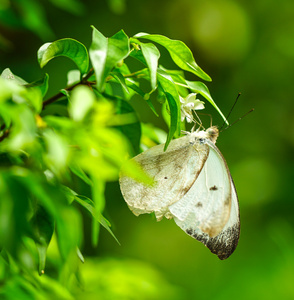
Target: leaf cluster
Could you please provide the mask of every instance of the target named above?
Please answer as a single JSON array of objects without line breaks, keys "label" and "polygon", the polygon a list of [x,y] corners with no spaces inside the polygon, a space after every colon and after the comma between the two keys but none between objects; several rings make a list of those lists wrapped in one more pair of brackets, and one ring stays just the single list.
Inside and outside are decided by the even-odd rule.
[{"label": "leaf cluster", "polygon": [[[81,43],[73,39],[67,38],[44,44],[38,51],[38,61],[42,68],[53,59],[60,56],[68,58],[76,64],[77,69],[69,72],[67,86],[52,97],[46,98],[49,85],[49,77],[46,73],[43,78],[30,83],[12,73],[10,69],[6,69],[2,72],[0,80],[0,232],[1,262],[0,275],[1,279],[16,276],[14,290],[23,291],[31,295],[48,293],[48,276],[41,280],[35,273],[37,269],[40,275],[45,273],[47,249],[53,242],[58,246],[59,263],[58,272],[68,281],[69,274],[77,272],[77,259],[84,260],[79,248],[83,245],[83,224],[81,214],[81,209],[85,210],[92,219],[92,243],[97,246],[100,224],[117,240],[111,229],[111,224],[103,215],[105,204],[104,190],[107,182],[117,180],[120,169],[128,157],[140,151],[141,127],[136,113],[128,102],[134,95],[138,95],[142,101],[146,102],[155,115],[159,116],[151,100],[151,94],[162,104],[164,115],[168,117],[169,130],[166,140],[166,148],[175,134],[179,134],[181,129],[181,117],[180,96],[184,97],[190,92],[199,93],[221,113],[212,98],[206,85],[200,81],[187,81],[184,76],[184,71],[189,72],[204,80],[211,80],[209,76],[197,65],[191,51],[183,42],[170,39],[164,36],[141,33],[129,38],[122,30],[108,38],[92,26],[92,43],[89,50]],[[159,65],[160,52],[157,45],[164,47],[180,70],[169,70]],[[135,163],[128,163],[123,171],[148,184],[149,179]],[[138,60],[142,67],[134,72],[130,72],[127,61],[133,59]],[[89,187],[90,195],[80,195],[77,182],[81,182]],[[66,298],[67,292],[61,292],[59,284],[49,292]],[[155,131],[143,127],[145,136],[154,139]],[[3,295],[8,295],[12,290],[8,282],[4,287]],[[142,81],[149,82],[149,90],[145,91],[142,87]],[[72,266],[69,273],[63,272],[66,265]]]}]

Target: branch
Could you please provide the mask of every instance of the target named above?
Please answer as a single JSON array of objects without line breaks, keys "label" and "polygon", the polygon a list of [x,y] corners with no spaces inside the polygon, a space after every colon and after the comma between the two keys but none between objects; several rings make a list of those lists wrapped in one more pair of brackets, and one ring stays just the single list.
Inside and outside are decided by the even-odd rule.
[{"label": "branch", "polygon": [[[75,88],[75,87],[79,85],[83,85],[87,84],[87,80],[93,75],[94,71],[93,67],[84,78],[79,82],[70,86],[67,88],[65,88],[66,91],[70,91]],[[60,92],[48,99],[43,102],[43,109],[48,105],[56,101],[62,97],[64,96],[64,94]]]}]

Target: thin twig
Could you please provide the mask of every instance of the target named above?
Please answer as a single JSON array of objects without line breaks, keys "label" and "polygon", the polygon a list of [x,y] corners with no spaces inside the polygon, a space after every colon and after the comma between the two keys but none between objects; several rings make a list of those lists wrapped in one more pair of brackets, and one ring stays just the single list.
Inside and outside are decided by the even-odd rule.
[{"label": "thin twig", "polygon": [[[94,72],[93,67],[88,73],[80,82],[73,84],[73,85],[66,88],[65,89],[66,91],[70,91],[75,88],[75,87],[79,85],[83,85],[86,84],[88,79],[92,76]],[[48,105],[56,101],[61,98],[61,97],[65,95],[61,92],[60,92],[48,99],[43,102],[43,109]]]}]

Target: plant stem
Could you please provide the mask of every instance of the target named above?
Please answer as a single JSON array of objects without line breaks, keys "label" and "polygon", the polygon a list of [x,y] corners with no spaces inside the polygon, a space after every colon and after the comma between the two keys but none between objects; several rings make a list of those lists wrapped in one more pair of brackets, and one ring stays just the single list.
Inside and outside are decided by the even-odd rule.
[{"label": "plant stem", "polygon": [[[66,91],[70,91],[75,88],[75,87],[79,85],[83,85],[87,84],[87,80],[93,75],[94,71],[93,67],[84,78],[79,82],[70,86],[67,88],[65,88]],[[61,92],[58,92],[57,94],[48,99],[43,102],[43,109],[48,105],[56,101],[65,95]]]}]

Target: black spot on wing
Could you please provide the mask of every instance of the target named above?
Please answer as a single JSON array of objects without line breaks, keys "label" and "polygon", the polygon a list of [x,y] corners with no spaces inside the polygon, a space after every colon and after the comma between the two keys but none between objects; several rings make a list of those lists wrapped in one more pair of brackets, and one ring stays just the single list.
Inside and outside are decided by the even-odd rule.
[{"label": "black spot on wing", "polygon": [[212,191],[214,191],[218,190],[217,186],[213,185],[215,186],[210,187],[211,192]]},{"label": "black spot on wing", "polygon": [[200,202],[197,202],[196,207],[198,208],[203,206],[204,205]]},{"label": "black spot on wing", "polygon": [[233,253],[236,248],[238,244],[239,236],[240,232],[238,223],[233,226],[228,228],[224,231],[221,232],[218,236],[211,238],[208,234],[204,233],[200,234],[193,231],[195,230],[191,229],[187,229],[186,232],[188,234],[202,243],[208,248],[209,248],[211,252],[215,254],[222,260],[226,259]]},{"label": "black spot on wing", "polygon": [[227,197],[224,203],[226,206],[231,205],[231,197],[229,197],[231,196]]}]

